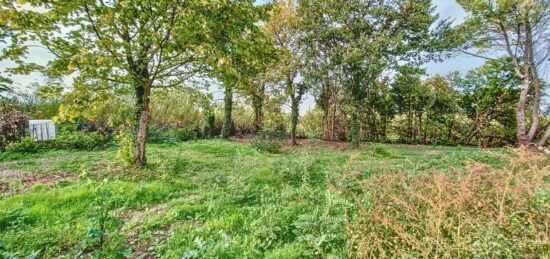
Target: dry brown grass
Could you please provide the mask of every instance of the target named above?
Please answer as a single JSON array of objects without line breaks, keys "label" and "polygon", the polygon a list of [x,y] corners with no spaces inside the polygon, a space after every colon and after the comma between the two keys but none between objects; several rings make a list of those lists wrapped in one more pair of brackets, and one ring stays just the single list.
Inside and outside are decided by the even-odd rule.
[{"label": "dry brown grass", "polygon": [[352,256],[360,258],[398,257],[429,258],[511,257],[534,258],[550,257],[550,163],[547,156],[527,151],[514,151],[511,163],[504,169],[494,169],[482,164],[470,163],[463,172],[443,173],[434,171],[416,175],[402,174],[381,174],[363,182],[363,188],[369,199],[361,203],[357,217],[350,221],[348,232],[351,238]]}]

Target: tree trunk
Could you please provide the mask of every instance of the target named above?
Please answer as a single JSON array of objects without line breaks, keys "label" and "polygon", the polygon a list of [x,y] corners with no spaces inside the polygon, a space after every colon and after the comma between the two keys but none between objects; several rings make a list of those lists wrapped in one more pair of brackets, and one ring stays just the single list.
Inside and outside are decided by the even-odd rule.
[{"label": "tree trunk", "polygon": [[351,115],[351,137],[352,147],[354,148],[358,148],[360,143],[359,134],[359,130],[358,111],[358,105],[354,103],[352,108]]},{"label": "tree trunk", "polygon": [[233,102],[233,86],[228,84],[225,88],[224,105],[224,117],[222,130],[221,134],[222,138],[227,139],[228,139],[231,133],[232,114]]},{"label": "tree trunk", "polygon": [[466,142],[466,145],[471,145],[471,144],[473,140],[477,135],[480,131],[481,130],[479,124],[476,123],[472,129],[471,129]]},{"label": "tree trunk", "polygon": [[339,103],[337,101],[337,97],[335,93],[333,96],[333,101],[332,114],[331,121],[330,136],[329,140],[333,141],[337,139],[336,129],[337,111]]},{"label": "tree trunk", "polygon": [[536,72],[534,70],[537,68],[533,68],[534,91],[535,91],[533,100],[532,115],[532,120],[531,127],[528,134],[528,138],[529,138],[531,142],[534,138],[538,129],[540,118],[540,111],[541,89],[541,83]]},{"label": "tree trunk", "polygon": [[147,163],[146,157],[145,146],[146,142],[148,125],[150,118],[150,113],[149,109],[150,103],[150,96],[151,90],[149,85],[145,84],[145,86],[141,86],[136,87],[136,94],[138,107],[139,111],[138,112],[137,135],[135,143],[134,164],[139,167]]},{"label": "tree trunk", "polygon": [[408,134],[409,139],[413,140],[413,117],[412,106],[411,108],[412,103],[410,95],[409,94],[408,111],[408,116],[407,120],[408,124]]},{"label": "tree trunk", "polygon": [[259,93],[255,93],[252,99],[253,106],[254,112],[254,133],[261,131],[263,122],[263,104],[264,100],[263,95],[264,97],[265,86],[262,84],[260,87],[260,91]]},{"label": "tree trunk", "polygon": [[516,110],[517,128],[517,135],[518,145],[523,146],[527,146],[531,140],[526,132],[526,126],[525,109],[529,90],[530,84],[529,76],[525,76],[523,80],[523,84],[522,89]]},{"label": "tree trunk", "polygon": [[542,147],[544,147],[546,145],[547,141],[550,136],[550,125],[549,125],[545,133],[542,137],[537,144],[537,146]]},{"label": "tree trunk", "polygon": [[427,142],[428,137],[429,123],[430,123],[429,112],[426,112],[426,119],[425,123],[424,136],[423,141],[425,145]]},{"label": "tree trunk", "polygon": [[296,134],[296,130],[299,118],[299,102],[300,102],[294,94],[292,94],[291,97],[291,127],[290,134],[292,145],[297,145]]}]

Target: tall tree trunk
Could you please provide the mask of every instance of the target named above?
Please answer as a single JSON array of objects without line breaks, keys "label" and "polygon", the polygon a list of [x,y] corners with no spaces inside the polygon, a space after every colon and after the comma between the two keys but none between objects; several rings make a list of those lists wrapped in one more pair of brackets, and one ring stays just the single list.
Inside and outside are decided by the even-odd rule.
[{"label": "tall tree trunk", "polygon": [[413,140],[413,119],[412,104],[411,96],[409,94],[408,110],[408,119],[407,117],[408,125],[408,134],[409,139]]},{"label": "tall tree trunk", "polygon": [[544,147],[546,144],[550,136],[550,125],[549,125],[545,133],[539,141],[538,140],[537,146],[542,147]]},{"label": "tall tree trunk", "polygon": [[233,102],[233,85],[226,85],[225,89],[224,104],[224,117],[221,135],[223,139],[228,139],[231,133],[232,114]]},{"label": "tall tree trunk", "polygon": [[415,135],[415,139],[417,135],[418,136],[418,140],[420,143],[422,136],[422,130],[423,114],[422,112],[418,112],[416,116],[417,116],[418,120],[418,123]]},{"label": "tall tree trunk", "polygon": [[523,83],[519,101],[516,109],[517,129],[517,135],[518,145],[523,146],[527,146],[531,140],[528,135],[526,131],[526,121],[525,110],[529,89],[530,85],[530,81],[529,76],[524,76]]},{"label": "tall tree trunk", "polygon": [[523,78],[523,88],[520,95],[520,99],[517,108],[517,115],[518,133],[517,131],[518,144],[523,147],[530,144],[537,130],[538,126],[540,102],[536,99],[538,95],[539,100],[540,96],[535,90],[535,97],[533,109],[533,123],[528,133],[526,130],[526,126],[525,109],[528,97],[529,90],[532,82],[531,77],[536,74],[533,70],[537,68],[531,66],[531,62],[533,61],[533,50],[531,28],[529,21],[526,21],[523,25],[525,29],[525,46],[523,58],[524,65]]},{"label": "tall tree trunk", "polygon": [[352,147],[357,148],[358,148],[360,143],[359,130],[358,111],[358,105],[354,102],[351,113],[351,137]]},{"label": "tall tree trunk", "polygon": [[262,84],[260,87],[259,92],[255,93],[252,99],[253,106],[254,112],[254,133],[261,131],[263,122],[263,108],[264,98],[265,86]]},{"label": "tall tree trunk", "polygon": [[533,68],[533,73],[534,91],[535,91],[533,99],[532,116],[532,120],[531,127],[528,133],[528,138],[529,138],[531,142],[534,138],[537,132],[539,124],[540,118],[540,112],[541,90],[541,83],[535,70],[537,68]]},{"label": "tall tree trunk", "polygon": [[148,124],[150,119],[150,113],[149,109],[150,103],[150,96],[151,90],[150,86],[146,83],[140,83],[140,85],[136,87],[137,106],[138,110],[137,133],[135,144],[134,160],[134,164],[139,167],[147,163],[145,148],[146,141],[147,135]]},{"label": "tall tree trunk", "polygon": [[532,29],[531,24],[528,20],[524,25],[525,29],[525,34],[526,39],[525,44],[525,50],[528,55],[524,57],[524,61],[526,66],[529,73],[524,74],[527,78],[531,77],[531,81],[534,87],[534,92],[532,112],[532,120],[530,129],[527,135],[530,143],[534,138],[538,129],[540,112],[541,87],[541,83],[537,72],[537,66],[534,60],[534,48],[532,38]]},{"label": "tall tree trunk", "polygon": [[428,135],[429,125],[430,121],[429,114],[429,112],[430,111],[426,112],[426,118],[425,123],[424,136],[423,141],[425,145],[427,143]]},{"label": "tall tree trunk", "polygon": [[336,93],[334,93],[332,103],[333,103],[331,121],[330,136],[329,140],[333,141],[337,139],[336,129],[337,111],[339,103],[338,102]]},{"label": "tall tree trunk", "polygon": [[297,95],[296,97],[293,93],[291,96],[291,127],[290,134],[292,145],[297,145],[296,134],[296,130],[298,122],[299,116],[299,106],[300,100],[297,100]]}]

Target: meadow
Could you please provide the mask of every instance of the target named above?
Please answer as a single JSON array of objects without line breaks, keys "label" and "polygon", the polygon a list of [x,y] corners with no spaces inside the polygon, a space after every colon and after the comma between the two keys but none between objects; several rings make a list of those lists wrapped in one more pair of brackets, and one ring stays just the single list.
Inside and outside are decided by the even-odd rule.
[{"label": "meadow", "polygon": [[167,144],[149,144],[148,149],[148,165],[139,169],[123,166],[117,156],[117,148],[93,151],[52,150],[41,153],[25,155],[3,154],[0,158],[0,254],[19,257],[62,258],[88,257],[101,258],[350,258],[387,257],[550,257],[549,227],[550,161],[545,155],[500,148],[489,149],[365,143],[358,149],[349,149],[349,144],[310,140],[297,147],[287,147],[277,153],[258,152],[245,141],[200,140]]}]

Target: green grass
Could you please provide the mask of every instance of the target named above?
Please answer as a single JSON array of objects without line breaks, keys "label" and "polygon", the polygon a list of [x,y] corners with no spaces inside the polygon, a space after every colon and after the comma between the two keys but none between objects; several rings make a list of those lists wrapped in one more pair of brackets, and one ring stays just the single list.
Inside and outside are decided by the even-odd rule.
[{"label": "green grass", "polygon": [[[147,146],[149,166],[139,170],[127,169],[116,158],[116,149],[101,151],[53,151],[27,156],[3,156],[0,165],[0,172],[17,172],[18,176],[0,176],[6,189],[0,199],[0,239],[8,252],[20,256],[25,256],[38,251],[42,257],[100,255],[116,257],[131,253],[131,257],[145,254],[165,258],[262,258],[345,257],[349,250],[345,226],[346,218],[354,213],[354,197],[361,194],[360,181],[381,173],[404,172],[414,174],[433,169],[451,173],[463,169],[466,163],[476,161],[495,167],[506,167],[507,150],[501,149],[484,150],[473,148],[431,147],[398,145],[366,144],[361,149],[340,151],[326,147],[314,146],[301,147],[283,154],[272,155],[258,152],[246,144],[217,140]],[[105,244],[99,246],[90,231],[97,228],[99,213],[103,208],[118,223],[107,227]],[[37,175],[36,183],[24,183],[21,177]],[[108,190],[110,195],[103,195],[99,190]]]}]

